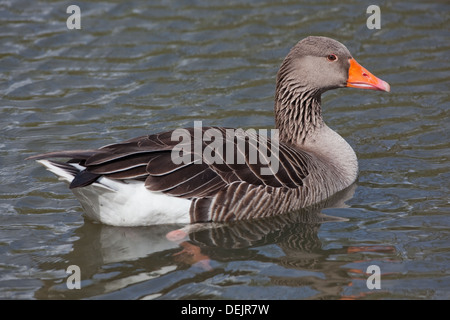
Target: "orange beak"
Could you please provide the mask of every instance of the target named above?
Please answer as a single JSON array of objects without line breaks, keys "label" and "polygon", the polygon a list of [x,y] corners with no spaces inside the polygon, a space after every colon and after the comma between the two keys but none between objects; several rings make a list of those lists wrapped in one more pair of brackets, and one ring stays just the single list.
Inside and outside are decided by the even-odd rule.
[{"label": "orange beak", "polygon": [[390,90],[390,85],[386,82],[378,78],[373,75],[366,69],[359,64],[354,58],[349,59],[350,65],[348,77],[347,82],[347,87],[361,88],[362,89],[377,90],[389,92]]}]

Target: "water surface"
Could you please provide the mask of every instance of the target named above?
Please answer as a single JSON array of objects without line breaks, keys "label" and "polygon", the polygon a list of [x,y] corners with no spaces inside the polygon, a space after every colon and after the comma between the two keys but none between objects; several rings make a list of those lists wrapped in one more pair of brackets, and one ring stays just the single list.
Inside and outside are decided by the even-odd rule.
[{"label": "water surface", "polygon": [[[378,1],[381,11],[381,30],[369,30],[366,25],[368,2],[354,1],[197,1],[136,1],[77,2],[81,9],[81,30],[68,30],[66,25],[68,1],[4,1],[0,3],[0,221],[0,298],[6,299],[294,299],[450,299],[449,254],[450,135],[449,130],[449,5],[443,1]],[[197,230],[181,245],[168,241],[164,234],[180,226],[120,228],[95,224],[84,218],[82,209],[65,184],[34,162],[23,160],[28,156],[48,151],[97,147],[146,134],[193,125],[193,121],[202,120],[204,125],[257,128],[273,128],[273,98],[276,72],[283,58],[295,43],[308,35],[322,35],[334,38],[345,44],[360,63],[377,76],[390,83],[392,92],[384,93],[353,89],[339,89],[323,95],[324,116],[327,124],[341,134],[353,147],[359,159],[360,175],[356,185],[321,207],[252,223],[237,223]],[[78,265],[81,271],[81,290],[69,290],[66,284],[68,265]],[[367,288],[367,267],[375,264],[381,269],[381,290]]]}]

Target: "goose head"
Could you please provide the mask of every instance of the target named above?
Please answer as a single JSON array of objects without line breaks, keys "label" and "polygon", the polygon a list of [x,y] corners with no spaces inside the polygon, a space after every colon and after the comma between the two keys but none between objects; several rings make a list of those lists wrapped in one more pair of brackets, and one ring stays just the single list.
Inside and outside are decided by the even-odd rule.
[{"label": "goose head", "polygon": [[346,87],[385,91],[390,91],[390,87],[388,83],[376,77],[356,61],[346,47],[338,41],[330,38],[318,36],[310,36],[297,43],[290,51],[286,57],[278,73],[277,81],[279,89],[286,86],[297,92],[314,92],[315,95],[319,95],[324,92],[331,89]]}]

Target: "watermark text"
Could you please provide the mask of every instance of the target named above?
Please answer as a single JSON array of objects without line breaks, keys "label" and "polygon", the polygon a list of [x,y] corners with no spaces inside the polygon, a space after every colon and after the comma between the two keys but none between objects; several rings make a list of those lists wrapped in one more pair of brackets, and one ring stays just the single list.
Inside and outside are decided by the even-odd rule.
[{"label": "watermark text", "polygon": [[211,164],[249,164],[247,165],[257,164],[260,168],[260,175],[272,175],[277,173],[279,168],[279,135],[277,129],[271,129],[269,139],[269,131],[265,129],[256,130],[252,129],[245,130],[241,129],[224,129],[224,132],[217,128],[208,128],[204,130],[202,125],[202,121],[194,121],[193,133],[187,129],[177,129],[172,132],[171,140],[180,142],[172,149],[171,158],[174,164],[186,164],[193,163],[198,164],[202,163]]},{"label": "watermark text", "polygon": [[367,19],[367,20],[366,24],[368,29],[381,29],[381,11],[379,6],[375,5],[371,5],[367,8],[366,12],[367,14],[371,14]]},{"label": "watermark text", "polygon": [[69,30],[76,29],[81,29],[81,11],[79,6],[75,5],[71,5],[67,7],[66,13],[71,14],[67,19],[66,21],[66,25]]}]

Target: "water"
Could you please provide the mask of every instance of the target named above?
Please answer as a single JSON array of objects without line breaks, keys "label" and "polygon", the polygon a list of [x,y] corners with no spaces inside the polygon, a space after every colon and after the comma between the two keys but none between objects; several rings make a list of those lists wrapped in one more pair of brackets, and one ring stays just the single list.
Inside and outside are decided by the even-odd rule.
[{"label": "water", "polygon": [[[368,2],[342,1],[210,1],[140,1],[76,2],[81,8],[81,30],[68,30],[66,24],[68,3],[53,1],[14,1],[0,2],[0,131],[0,299],[61,299],[72,298],[103,299],[450,299],[449,254],[450,133],[449,128],[449,5],[443,1],[378,1],[381,11],[381,30],[369,30],[366,25]],[[79,204],[65,185],[33,161],[24,161],[27,156],[48,151],[96,147],[150,133],[193,125],[194,120],[202,120],[203,124],[250,128],[269,128],[273,126],[273,98],[276,72],[287,51],[300,39],[311,34],[329,36],[344,43],[360,63],[377,76],[390,83],[392,92],[384,93],[353,89],[342,89],[324,94],[323,101],[325,121],[353,146],[359,158],[360,174],[357,184],[321,208],[252,223],[238,223],[196,231],[183,246],[166,241],[165,234],[177,227],[117,228],[92,223],[84,218]],[[81,290],[68,290],[66,269],[71,265],[80,266]],[[381,289],[369,289],[366,282],[369,265],[377,265],[381,272]]]}]

